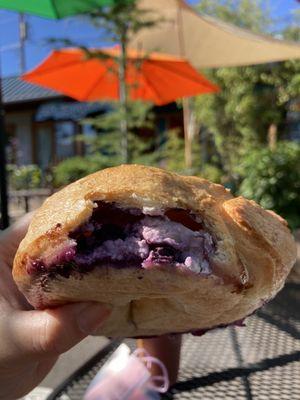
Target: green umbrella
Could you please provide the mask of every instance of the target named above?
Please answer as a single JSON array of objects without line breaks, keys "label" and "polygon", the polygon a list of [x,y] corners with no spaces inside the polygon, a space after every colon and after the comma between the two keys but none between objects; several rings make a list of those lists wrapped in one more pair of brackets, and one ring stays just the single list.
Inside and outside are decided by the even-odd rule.
[{"label": "green umbrella", "polygon": [[[15,11],[21,13],[33,14],[39,16],[54,19],[58,19],[70,16],[87,13],[96,9],[102,6],[112,5],[120,0],[0,0],[0,9],[5,9]],[[4,133],[4,125],[2,116],[3,112],[1,93],[1,75],[0,78],[0,207],[1,209],[0,228],[6,228],[9,223],[8,212],[7,189],[6,174],[5,143],[6,139]]]},{"label": "green umbrella", "polygon": [[40,16],[53,19],[58,19],[74,15],[81,14],[88,12],[98,7],[107,5],[111,5],[115,0],[0,0],[0,8],[5,9],[16,11],[22,13],[34,14]]}]

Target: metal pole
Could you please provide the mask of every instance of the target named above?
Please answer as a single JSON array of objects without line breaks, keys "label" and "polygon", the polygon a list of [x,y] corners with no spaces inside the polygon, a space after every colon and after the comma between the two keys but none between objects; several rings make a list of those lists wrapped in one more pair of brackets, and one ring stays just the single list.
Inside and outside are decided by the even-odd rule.
[{"label": "metal pole", "polygon": [[[192,139],[190,122],[191,116],[190,102],[188,98],[183,98],[183,119],[184,133],[185,155],[185,166],[188,170],[192,168],[193,161],[192,158]],[[180,57],[185,57],[185,43],[183,31],[182,11],[180,3],[179,5],[178,3],[177,20],[178,41]]]},{"label": "metal pole", "polygon": [[6,138],[4,124],[4,109],[2,101],[2,91],[1,68],[1,55],[0,57],[0,189],[1,211],[1,224],[0,229],[4,229],[9,226],[8,205],[7,185],[6,162],[6,154],[5,150],[6,146]]},{"label": "metal pole", "polygon": [[191,112],[190,108],[189,99],[187,98],[183,98],[183,112],[184,128],[184,132],[185,154],[185,167],[190,170],[191,169],[193,164],[192,153],[192,144],[191,123]]},{"label": "metal pole", "polygon": [[24,14],[20,12],[19,17],[19,31],[20,51],[20,74],[23,74],[25,71],[26,67],[25,48],[25,43],[27,36],[27,27]]},{"label": "metal pole", "polygon": [[127,108],[127,99],[126,76],[126,33],[123,33],[121,37],[121,51],[119,63],[119,98],[121,109],[122,116],[120,123],[120,127],[122,138],[122,157],[124,163],[129,163],[130,159],[129,155],[128,136],[128,131]]}]

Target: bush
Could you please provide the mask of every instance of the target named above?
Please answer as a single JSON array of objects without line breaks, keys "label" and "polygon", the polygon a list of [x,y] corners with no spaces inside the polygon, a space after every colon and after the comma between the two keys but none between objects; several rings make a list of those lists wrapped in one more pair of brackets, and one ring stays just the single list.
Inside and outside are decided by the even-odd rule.
[{"label": "bush", "polygon": [[264,208],[271,209],[286,218],[291,228],[296,228],[300,226],[300,144],[283,142],[279,143],[275,151],[265,148],[250,153],[244,160],[239,169],[242,178],[242,182],[239,189],[239,194],[256,201],[261,204]]},{"label": "bush", "polygon": [[40,168],[36,165],[26,165],[18,167],[19,166],[11,165],[8,168],[9,181],[10,187],[14,190],[31,189],[35,189],[41,187],[42,179],[42,173]]},{"label": "bush", "polygon": [[222,183],[222,180],[224,173],[221,169],[216,166],[212,164],[208,164],[208,163],[202,167],[200,172],[198,175],[212,182],[217,183]]},{"label": "bush", "polygon": [[112,166],[112,164],[108,164],[107,160],[103,160],[101,156],[94,155],[94,156],[83,157],[79,156],[69,158],[61,162],[53,168],[53,186],[58,187],[63,186],[73,182],[87,175],[107,167]]}]

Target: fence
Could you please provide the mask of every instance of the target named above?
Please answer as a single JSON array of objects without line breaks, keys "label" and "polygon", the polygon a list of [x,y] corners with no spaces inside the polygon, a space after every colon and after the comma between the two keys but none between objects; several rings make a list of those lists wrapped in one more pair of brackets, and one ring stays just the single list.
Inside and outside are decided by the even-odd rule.
[{"label": "fence", "polygon": [[33,189],[25,190],[9,191],[9,213],[11,222],[15,221],[15,220],[23,215],[28,212],[36,209],[42,204],[45,199],[53,193],[53,189],[44,188],[42,189]]}]

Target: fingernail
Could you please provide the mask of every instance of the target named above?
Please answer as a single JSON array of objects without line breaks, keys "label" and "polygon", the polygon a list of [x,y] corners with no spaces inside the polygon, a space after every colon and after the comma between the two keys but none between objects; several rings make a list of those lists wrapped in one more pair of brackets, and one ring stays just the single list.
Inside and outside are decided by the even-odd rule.
[{"label": "fingernail", "polygon": [[103,325],[105,321],[111,312],[107,307],[100,303],[90,303],[85,306],[79,310],[76,318],[79,329],[83,332],[89,334],[93,332],[102,325]]}]

